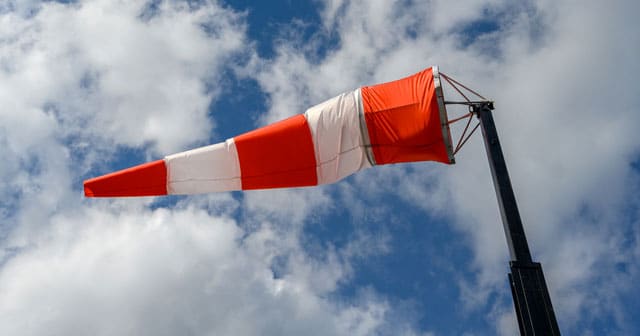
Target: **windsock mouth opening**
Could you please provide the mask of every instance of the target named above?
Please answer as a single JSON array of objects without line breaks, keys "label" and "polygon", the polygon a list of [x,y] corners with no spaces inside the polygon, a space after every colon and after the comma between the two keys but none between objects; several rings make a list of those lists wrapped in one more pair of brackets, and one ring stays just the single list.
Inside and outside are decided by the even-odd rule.
[{"label": "windsock mouth opening", "polygon": [[450,164],[455,164],[455,161],[453,145],[451,137],[451,133],[448,120],[448,116],[445,103],[443,90],[440,78],[440,75],[438,66],[433,66],[432,68],[435,90],[438,106],[443,139],[446,149],[448,158]]},{"label": "windsock mouth opening", "polygon": [[[473,117],[477,115],[477,109],[488,108],[493,111],[493,101],[486,98],[477,92],[444,73],[438,72],[437,67],[433,67],[433,73],[435,88],[441,119],[441,124],[445,146],[447,150],[451,163],[455,163],[454,157],[468,141],[480,125],[479,121],[472,127],[470,127]],[[453,89],[463,100],[455,100],[451,101],[444,100],[443,87],[441,78],[450,85],[446,87]],[[461,116],[455,117],[451,120],[448,120],[447,105],[458,106],[464,106],[469,109]],[[451,138],[451,132],[450,125],[466,119],[466,125],[456,137],[458,140],[454,147]],[[458,129],[454,127],[455,134]],[[454,108],[454,115],[456,111]]]}]

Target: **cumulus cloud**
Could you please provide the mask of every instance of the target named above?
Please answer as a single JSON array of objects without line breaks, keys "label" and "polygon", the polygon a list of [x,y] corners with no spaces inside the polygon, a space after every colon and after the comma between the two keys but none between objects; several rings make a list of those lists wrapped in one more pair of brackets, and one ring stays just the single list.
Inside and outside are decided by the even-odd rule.
[{"label": "cumulus cloud", "polygon": [[223,74],[251,57],[253,50],[245,35],[245,16],[213,2],[152,1],[86,1],[69,2],[10,2],[0,5],[0,156],[5,160],[0,169],[0,334],[168,334],[297,335],[301,334],[368,335],[391,329],[412,335],[411,324],[395,315],[387,299],[366,291],[349,301],[331,295],[351,273],[350,258],[363,255],[355,242],[343,251],[332,250],[320,255],[310,255],[299,239],[306,220],[328,210],[332,202],[325,189],[257,192],[235,197],[229,193],[168,200],[140,199],[82,201],[79,186],[87,172],[103,171],[122,151],[149,158],[183,149],[205,141],[216,131],[208,109],[224,87]]},{"label": "cumulus cloud", "polygon": [[[148,159],[206,141],[216,129],[208,110],[224,86],[222,73],[229,68],[257,81],[269,98],[269,110],[259,119],[262,124],[304,111],[311,105],[358,86],[395,79],[436,63],[442,70],[497,101],[496,119],[534,256],[543,263],[562,330],[580,333],[602,320],[612,321],[611,330],[633,334],[632,313],[625,306],[639,276],[638,179],[638,89],[634,82],[639,74],[637,20],[638,4],[631,1],[602,4],[595,2],[547,1],[516,4],[505,1],[412,2],[402,1],[325,1],[320,13],[321,29],[305,40],[292,29],[283,31],[271,60],[257,57],[245,33],[245,16],[213,2],[87,0],[69,3],[8,1],[0,7],[0,201],[0,334],[259,334],[297,335],[304,333],[347,335],[394,334],[432,334],[415,330],[420,316],[405,317],[393,301],[368,288],[347,301],[333,294],[353,276],[353,261],[392,252],[389,234],[373,234],[360,225],[346,244],[319,251],[303,240],[305,227],[336,211],[348,211],[355,224],[391,216],[389,197],[447,221],[472,254],[462,267],[471,277],[457,276],[458,300],[465,314],[479,314],[501,334],[514,334],[516,329],[509,294],[505,292],[507,251],[480,136],[476,135],[458,156],[455,167],[419,164],[370,169],[337,185],[320,188],[210,195],[170,200],[166,209],[156,199],[82,202],[78,185],[88,171],[103,171],[119,150],[133,151]],[[435,271],[452,272],[444,267],[447,260],[433,260]]]},{"label": "cumulus cloud", "polygon": [[120,148],[136,148],[149,151],[148,156],[168,153],[207,139],[213,125],[207,116],[208,107],[217,92],[207,84],[218,78],[223,66],[231,56],[241,51],[244,34],[240,15],[215,6],[192,6],[179,2],[161,2],[152,12],[141,0],[120,3],[105,1],[86,1],[63,4],[55,2],[10,3],[1,14],[2,29],[0,40],[0,101],[3,107],[0,111],[0,154],[8,163],[0,168],[0,196],[8,201],[0,207],[3,220],[3,236],[19,245],[25,244],[32,229],[40,227],[55,210],[77,205],[77,188],[72,188],[91,167],[104,165],[110,155]]},{"label": "cumulus cloud", "polygon": [[[81,140],[90,141],[94,138],[108,141],[112,146],[121,145],[136,147],[149,145],[157,152],[166,153],[182,149],[188,144],[207,138],[212,126],[207,116],[208,105],[216,93],[216,87],[208,84],[218,80],[220,69],[233,55],[241,50],[244,36],[240,15],[215,6],[192,6],[179,2],[161,2],[151,9],[142,2],[85,1],[73,4],[50,2],[37,6],[36,13],[28,17],[12,11],[3,14],[3,55],[2,68],[3,100],[8,108],[5,113],[18,111],[35,115],[26,119],[37,125],[47,125],[40,119],[47,118],[49,124],[56,122],[64,126],[64,132],[83,136]],[[8,119],[4,124],[9,129],[17,128]],[[38,138],[29,137],[31,142],[39,142]],[[11,133],[10,140],[18,135]]]},{"label": "cumulus cloud", "polygon": [[292,260],[292,272],[281,278],[275,278],[270,266],[275,251],[283,245],[280,236],[266,227],[247,237],[234,220],[224,215],[213,216],[201,209],[190,206],[173,210],[163,209],[153,210],[95,206],[74,214],[59,214],[50,219],[48,234],[34,242],[5,264],[0,275],[0,290],[2,318],[0,329],[3,334],[39,335],[46,334],[224,334],[245,335],[268,334],[293,335],[301,333],[359,335],[368,335],[384,321],[384,314],[389,308],[385,302],[373,297],[363,297],[359,305],[332,302],[325,298],[335,282],[335,278],[315,276],[339,273],[342,266],[332,262],[322,263],[308,259],[300,248],[287,248]]},{"label": "cumulus cloud", "polygon": [[[635,279],[626,272],[617,272],[614,265],[620,260],[634,270],[638,267],[631,256],[638,241],[626,238],[636,223],[627,210],[637,202],[637,172],[631,165],[637,158],[640,139],[635,128],[640,122],[637,112],[638,90],[634,79],[640,72],[634,57],[638,51],[637,20],[632,16],[639,6],[628,0],[613,5],[590,2],[577,4],[570,1],[513,4],[501,1],[429,2],[409,3],[403,2],[325,1],[322,16],[323,30],[314,38],[322,40],[337,35],[337,46],[329,51],[320,50],[312,38],[309,43],[286,40],[276,50],[277,57],[266,65],[257,78],[271,98],[271,110],[265,120],[272,120],[304,110],[303,102],[317,103],[346,89],[401,77],[436,63],[444,71],[497,101],[496,119],[532,249],[536,258],[543,262],[562,328],[580,331],[579,322],[589,325],[603,319],[594,312],[617,316],[631,313],[620,313],[621,297],[629,287],[605,285],[614,278],[628,284]],[[465,236],[474,256],[468,267],[476,273],[472,280],[460,279],[461,302],[476,310],[490,309],[495,312],[486,316],[504,334],[512,334],[516,324],[506,322],[512,316],[509,300],[499,300],[503,306],[487,307],[483,304],[491,294],[504,292],[507,250],[480,136],[476,135],[460,154],[456,166],[424,173],[413,169],[368,171],[353,180],[366,196],[374,189],[395,192],[408,203],[416,197],[430,213],[446,208],[446,215],[454,220],[454,228]],[[614,328],[629,331],[630,326],[618,317]],[[311,55],[324,54],[320,59]],[[583,290],[597,287],[603,290]]]}]

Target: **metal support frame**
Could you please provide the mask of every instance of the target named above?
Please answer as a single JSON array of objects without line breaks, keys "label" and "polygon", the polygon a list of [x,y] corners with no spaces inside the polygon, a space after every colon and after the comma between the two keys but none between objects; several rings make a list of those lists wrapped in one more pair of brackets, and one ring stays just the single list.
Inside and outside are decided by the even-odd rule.
[{"label": "metal support frame", "polygon": [[515,308],[521,335],[560,335],[559,329],[540,262],[533,262],[520,216],[493,118],[491,110],[495,109],[492,101],[471,102],[471,110],[479,118],[498,202],[511,258],[509,278]]}]

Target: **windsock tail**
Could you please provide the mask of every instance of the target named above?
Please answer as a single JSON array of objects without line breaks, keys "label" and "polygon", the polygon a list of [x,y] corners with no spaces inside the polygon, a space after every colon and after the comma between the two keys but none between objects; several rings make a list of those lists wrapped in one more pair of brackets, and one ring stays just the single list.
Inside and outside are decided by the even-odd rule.
[{"label": "windsock tail", "polygon": [[103,197],[154,196],[167,195],[167,172],[164,160],[159,160],[147,163],[84,181],[84,192],[86,197]]}]

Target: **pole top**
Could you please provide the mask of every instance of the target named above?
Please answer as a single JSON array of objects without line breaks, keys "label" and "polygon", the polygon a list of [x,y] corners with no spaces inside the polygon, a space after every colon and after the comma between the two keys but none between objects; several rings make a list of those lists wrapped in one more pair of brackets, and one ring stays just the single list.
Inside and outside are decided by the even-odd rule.
[{"label": "pole top", "polygon": [[492,101],[480,101],[478,102],[471,102],[470,106],[471,110],[471,112],[477,114],[479,111],[484,110],[494,110],[494,102]]}]

